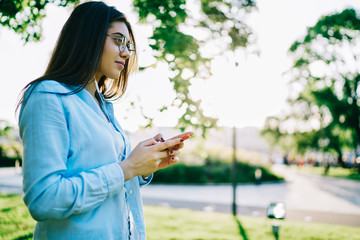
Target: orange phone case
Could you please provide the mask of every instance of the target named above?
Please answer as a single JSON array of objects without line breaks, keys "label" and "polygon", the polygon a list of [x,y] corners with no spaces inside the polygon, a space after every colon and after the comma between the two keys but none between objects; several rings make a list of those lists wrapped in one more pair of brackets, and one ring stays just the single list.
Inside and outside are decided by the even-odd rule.
[{"label": "orange phone case", "polygon": [[188,134],[185,135],[181,137],[183,140],[189,139],[187,138],[190,138],[190,135]]}]

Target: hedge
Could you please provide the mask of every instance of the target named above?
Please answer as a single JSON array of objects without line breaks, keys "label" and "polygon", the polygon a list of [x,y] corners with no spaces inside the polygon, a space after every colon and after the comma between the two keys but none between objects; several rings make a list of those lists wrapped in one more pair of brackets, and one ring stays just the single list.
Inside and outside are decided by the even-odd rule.
[{"label": "hedge", "polygon": [[[201,166],[187,165],[180,163],[168,168],[164,169],[158,171],[154,174],[153,183],[191,183],[195,184],[216,183],[230,183],[232,180],[232,164],[218,161],[219,162],[211,162]],[[261,169],[261,181],[277,181],[282,180],[285,178],[276,175],[264,166],[254,166],[248,163],[244,162],[237,162],[237,182],[242,183],[246,183],[257,182],[255,177],[255,173],[256,169]]]}]

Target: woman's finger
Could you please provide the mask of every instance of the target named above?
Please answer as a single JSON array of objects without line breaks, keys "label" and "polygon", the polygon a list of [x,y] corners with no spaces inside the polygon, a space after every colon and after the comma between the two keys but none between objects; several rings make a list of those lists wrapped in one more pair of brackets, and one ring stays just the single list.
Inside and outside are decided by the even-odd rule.
[{"label": "woman's finger", "polygon": [[161,160],[158,165],[158,170],[161,169],[166,168],[173,165],[178,163],[179,162],[180,162],[179,158],[175,157],[169,157],[165,159],[163,159]]},{"label": "woman's finger", "polygon": [[158,140],[157,142],[156,139],[152,138],[145,140],[141,143],[145,146],[151,146],[157,144]]},{"label": "woman's finger", "polygon": [[184,138],[184,140],[192,136],[193,134],[193,132],[184,132],[186,133],[182,133],[173,137],[167,140],[169,140],[179,138]]},{"label": "woman's finger", "polygon": [[165,141],[162,134],[160,133],[158,134],[157,135],[153,137],[157,142],[165,142]]},{"label": "woman's finger", "polygon": [[181,160],[177,157],[172,157],[171,160],[174,164],[177,163],[181,162],[179,161]]},{"label": "woman's finger", "polygon": [[164,142],[159,142],[155,145],[151,147],[153,147],[155,151],[161,151],[176,145],[182,143],[184,140],[180,138],[176,138],[178,139],[167,140]]},{"label": "woman's finger", "polygon": [[182,148],[183,148],[184,144],[182,141],[181,143],[169,148],[169,150],[178,150]]},{"label": "woman's finger", "polygon": [[170,156],[176,156],[180,154],[180,151],[176,150],[169,150],[168,153]]},{"label": "woman's finger", "polygon": [[165,151],[160,151],[159,153],[158,151],[157,158],[157,159],[161,159],[166,158],[169,156],[167,152]]}]

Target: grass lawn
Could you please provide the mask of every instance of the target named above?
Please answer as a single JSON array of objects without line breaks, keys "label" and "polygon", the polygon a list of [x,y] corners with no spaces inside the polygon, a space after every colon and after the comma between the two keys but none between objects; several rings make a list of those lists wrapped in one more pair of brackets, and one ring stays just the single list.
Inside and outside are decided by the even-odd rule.
[{"label": "grass lawn", "polygon": [[[236,219],[229,214],[205,212],[200,212],[183,209],[174,209],[161,207],[145,206],[145,215],[147,227],[148,240],[216,240],[242,240],[274,240],[271,230],[272,220],[251,217],[239,216]],[[15,239],[19,240],[32,239],[32,233],[35,223],[31,218],[19,195],[0,195],[0,239],[6,240]],[[285,221],[281,221],[280,239],[285,240],[337,240],[341,239],[352,240],[356,240],[360,239],[360,229],[355,227],[342,226],[325,224]]]},{"label": "grass lawn", "polygon": [[35,220],[32,219],[20,195],[0,195],[0,239],[6,240],[15,239],[19,240],[28,239],[32,239],[32,234],[35,224]]},{"label": "grass lawn", "polygon": [[[342,178],[360,181],[360,175],[357,171],[356,169],[352,168],[330,167],[327,176],[330,177]],[[301,172],[315,174],[320,175],[324,175],[324,167],[319,167],[305,166],[301,167],[293,166],[291,167]]]}]

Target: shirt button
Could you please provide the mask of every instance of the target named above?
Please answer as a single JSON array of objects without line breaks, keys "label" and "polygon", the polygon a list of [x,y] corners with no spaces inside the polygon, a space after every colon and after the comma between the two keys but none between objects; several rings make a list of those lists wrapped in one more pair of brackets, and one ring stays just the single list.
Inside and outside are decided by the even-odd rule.
[{"label": "shirt button", "polygon": [[128,192],[131,194],[134,192],[131,190]]}]

